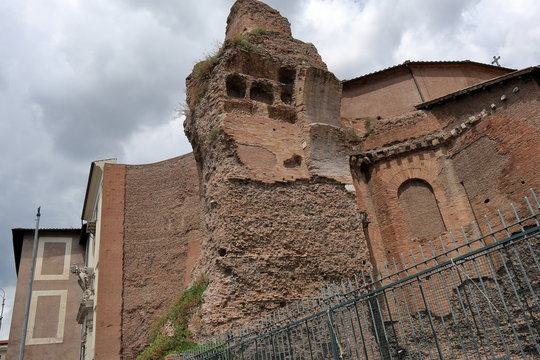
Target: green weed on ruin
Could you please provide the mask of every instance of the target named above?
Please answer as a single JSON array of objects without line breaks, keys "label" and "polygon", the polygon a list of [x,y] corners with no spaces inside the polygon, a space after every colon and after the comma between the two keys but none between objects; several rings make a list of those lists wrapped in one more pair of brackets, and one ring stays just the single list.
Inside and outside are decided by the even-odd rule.
[{"label": "green weed on ruin", "polygon": [[213,140],[217,139],[219,133],[219,129],[217,128],[212,128],[209,133],[208,136],[208,137],[210,141],[215,141]]},{"label": "green weed on ruin", "polygon": [[231,41],[233,45],[237,46],[241,49],[245,51],[250,52],[254,51],[256,49],[255,45],[252,44],[249,39],[249,36],[241,35],[237,35],[233,37]]},{"label": "green weed on ruin", "polygon": [[[181,293],[177,301],[168,312],[154,323],[149,332],[149,339],[150,343],[137,358],[137,360],[158,360],[163,359],[166,355],[176,353],[182,353],[198,345],[193,342],[188,326],[190,320],[194,313],[202,304],[202,296],[207,287],[209,282],[208,278],[202,276],[189,288]],[[168,324],[174,331],[171,337],[164,333],[164,329]]]},{"label": "green weed on ruin", "polygon": [[348,133],[349,138],[352,140],[358,140],[359,138],[358,134],[354,131],[356,130],[351,129]]},{"label": "green weed on ruin", "polygon": [[213,54],[211,55],[207,55],[205,59],[195,64],[192,74],[193,78],[193,89],[196,99],[196,104],[203,98],[206,93],[208,89],[208,82],[212,71],[217,64],[218,60],[218,54]]},{"label": "green weed on ruin", "polygon": [[250,35],[262,35],[266,33],[267,32],[266,28],[262,27],[258,27],[250,31]]}]

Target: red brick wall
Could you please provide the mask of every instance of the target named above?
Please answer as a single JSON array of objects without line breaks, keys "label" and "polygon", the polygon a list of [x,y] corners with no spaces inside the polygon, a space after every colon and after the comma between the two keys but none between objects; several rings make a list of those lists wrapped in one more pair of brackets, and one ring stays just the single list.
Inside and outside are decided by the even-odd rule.
[{"label": "red brick wall", "polygon": [[[386,118],[402,114],[414,110],[414,106],[426,101],[431,100],[476,84],[508,73],[505,69],[490,68],[469,64],[412,64],[408,67],[401,67],[376,74],[360,79],[344,83],[341,110],[341,116],[352,120],[357,119],[371,118],[374,122],[378,116]],[[414,80],[410,72],[414,73]]]},{"label": "red brick wall", "polygon": [[[508,219],[514,217],[509,205],[514,202],[523,216],[528,210],[523,206],[519,208],[524,202],[522,197],[527,195],[530,188],[540,189],[540,95],[537,82],[525,77],[494,86],[471,97],[467,97],[460,101],[453,101],[433,110],[434,114],[449,123],[458,123],[486,108],[488,114],[475,127],[458,138],[449,149],[449,154],[459,179],[467,191],[471,205],[478,219],[487,214],[491,217],[496,214],[497,209],[501,209]],[[506,100],[501,100],[502,95],[506,95]],[[493,110],[491,104],[496,106]]]},{"label": "red brick wall", "polygon": [[101,226],[101,236],[99,254],[99,270],[96,317],[95,322],[95,359],[99,360],[120,359],[121,341],[122,284],[123,248],[124,226],[124,216],[125,165],[105,164],[103,178]]},{"label": "red brick wall", "polygon": [[191,281],[193,267],[199,255],[199,243],[205,235],[201,220],[199,197],[198,175],[193,153],[153,164],[130,166],[126,166],[123,283],[122,338],[122,356],[126,359],[134,359],[146,345],[149,329],[156,319],[168,310],[179,294]]},{"label": "red brick wall", "polygon": [[[418,151],[411,151],[369,164],[371,177],[368,183],[358,168],[354,171],[358,190],[360,209],[367,209],[371,220],[369,227],[371,246],[376,261],[380,262],[418,248],[419,243],[407,223],[407,215],[398,197],[398,188],[409,179],[419,179],[427,181],[431,185],[447,230],[454,231],[476,220],[482,224],[484,214],[491,215],[497,227],[501,225],[496,218],[497,209],[501,209],[510,223],[513,216],[509,203],[523,204],[523,196],[528,195],[529,188],[540,189],[540,157],[540,103],[537,81],[525,77],[498,84],[435,106],[425,118],[430,120],[432,126],[439,122],[439,129],[453,129],[474,116],[480,120],[444,146]],[[366,150],[389,144],[417,139],[411,126],[403,126],[402,122],[387,123],[388,130],[363,142]],[[522,217],[526,215],[527,209],[522,206],[519,210]]]}]

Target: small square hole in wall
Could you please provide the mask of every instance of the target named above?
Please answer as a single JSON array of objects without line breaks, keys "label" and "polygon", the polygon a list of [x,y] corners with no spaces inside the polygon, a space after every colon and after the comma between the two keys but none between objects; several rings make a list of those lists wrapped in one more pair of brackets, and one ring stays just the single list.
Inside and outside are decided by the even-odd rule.
[{"label": "small square hole in wall", "polygon": [[250,90],[250,99],[268,104],[272,104],[274,100],[273,89],[272,84],[265,82],[254,82]]},{"label": "small square hole in wall", "polygon": [[244,98],[245,96],[247,86],[244,78],[237,74],[231,74],[227,76],[226,83],[227,95],[231,97],[238,98]]},{"label": "small square hole in wall", "polygon": [[279,82],[280,82],[287,85],[293,85],[295,80],[296,75],[296,71],[294,68],[290,67],[281,67],[278,72],[278,76]]}]

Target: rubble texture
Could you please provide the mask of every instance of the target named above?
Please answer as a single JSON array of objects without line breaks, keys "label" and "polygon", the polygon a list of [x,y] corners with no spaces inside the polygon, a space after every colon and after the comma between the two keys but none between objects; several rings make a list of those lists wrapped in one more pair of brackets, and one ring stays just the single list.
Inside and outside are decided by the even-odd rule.
[{"label": "rubble texture", "polygon": [[[201,191],[205,224],[210,236],[201,243],[201,254],[196,270],[208,274],[211,280],[202,309],[203,326],[196,331],[203,337],[221,331],[235,323],[243,323],[297,299],[316,293],[320,285],[332,279],[340,279],[370,268],[367,244],[364,235],[365,215],[357,209],[354,195],[346,190],[345,185],[352,183],[348,162],[347,140],[339,122],[341,83],[333,74],[329,73],[313,45],[303,43],[292,38],[288,21],[264,4],[253,0],[236,1],[228,20],[227,37],[215,63],[202,86],[197,68],[187,80],[190,113],[185,123],[185,130],[192,144],[201,176]],[[204,96],[199,96],[201,87],[206,90]]]}]

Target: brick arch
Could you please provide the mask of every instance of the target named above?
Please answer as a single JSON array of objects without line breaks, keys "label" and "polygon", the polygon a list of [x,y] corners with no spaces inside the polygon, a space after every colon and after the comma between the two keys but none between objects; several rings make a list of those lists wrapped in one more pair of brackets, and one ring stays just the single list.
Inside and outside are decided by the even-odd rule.
[{"label": "brick arch", "polygon": [[[439,185],[438,173],[442,170],[434,158],[420,160],[416,157],[413,157],[410,164],[403,164],[403,161],[394,160],[389,163],[390,167],[390,171],[386,171],[382,174],[381,179],[385,184],[386,196],[390,198],[397,199],[398,195],[398,190],[401,185],[408,180],[415,179],[426,181],[432,188],[436,198],[440,203],[445,204],[447,203],[443,187]],[[446,217],[441,208],[441,213],[443,213],[443,219]]]}]

